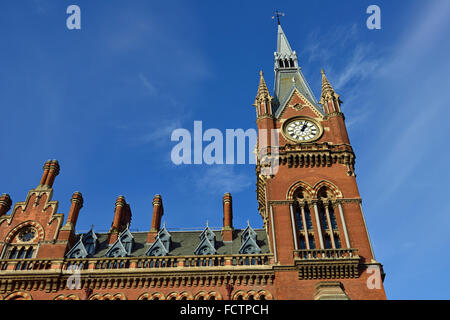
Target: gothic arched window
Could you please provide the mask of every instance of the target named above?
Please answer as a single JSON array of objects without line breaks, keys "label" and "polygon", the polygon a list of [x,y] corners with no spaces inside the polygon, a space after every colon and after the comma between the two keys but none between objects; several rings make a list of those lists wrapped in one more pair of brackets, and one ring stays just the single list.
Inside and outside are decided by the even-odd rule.
[{"label": "gothic arched window", "polygon": [[336,217],[333,206],[333,201],[336,201],[332,191],[326,187],[322,187],[317,194],[317,197],[319,201],[318,205],[319,211],[319,215],[321,227],[324,232],[324,244],[325,248],[329,249],[334,248],[341,248],[341,243],[339,237],[339,232]]},{"label": "gothic arched window", "polygon": [[297,227],[297,232],[299,245],[299,249],[303,250],[308,249],[315,249],[314,236],[313,237],[314,231],[311,215],[310,205],[308,204],[309,194],[301,188],[294,193],[295,204],[294,202],[293,208],[295,215],[295,219]]}]

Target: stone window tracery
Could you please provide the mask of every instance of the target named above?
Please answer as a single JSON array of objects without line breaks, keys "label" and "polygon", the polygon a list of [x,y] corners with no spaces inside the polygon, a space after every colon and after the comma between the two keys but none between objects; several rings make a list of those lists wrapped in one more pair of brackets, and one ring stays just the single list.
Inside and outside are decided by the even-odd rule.
[{"label": "stone window tracery", "polygon": [[339,190],[327,182],[324,181],[312,188],[301,182],[297,183],[294,189],[289,193],[294,201],[291,208],[295,227],[297,246],[299,250],[308,250],[317,248],[332,249],[341,249],[343,233],[347,230],[340,230],[341,226],[345,229],[345,221],[338,222],[343,219],[342,209],[339,198],[341,196]]}]

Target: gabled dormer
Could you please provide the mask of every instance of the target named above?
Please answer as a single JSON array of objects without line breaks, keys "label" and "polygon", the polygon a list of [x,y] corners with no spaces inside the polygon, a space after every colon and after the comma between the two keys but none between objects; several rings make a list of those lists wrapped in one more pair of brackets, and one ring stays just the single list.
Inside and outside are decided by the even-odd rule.
[{"label": "gabled dormer", "polygon": [[194,252],[195,255],[212,255],[216,254],[215,243],[211,241],[206,237],[204,237],[201,241],[197,247]]},{"label": "gabled dormer", "polygon": [[249,221],[248,224],[246,228],[241,235],[241,243],[244,243],[247,239],[248,238],[253,238],[255,241],[257,237],[256,231],[255,233],[254,229],[250,226]]},{"label": "gabled dormer", "polygon": [[81,235],[78,241],[65,256],[67,258],[84,258],[91,257],[95,254],[97,243],[97,236],[92,228],[86,233]]},{"label": "gabled dormer", "polygon": [[65,256],[66,258],[71,259],[82,259],[87,258],[89,254],[84,245],[83,240],[83,236],[82,234],[80,238],[78,241],[70,250]]},{"label": "gabled dormer", "polygon": [[126,228],[126,229],[121,232],[118,238],[121,242],[129,254],[131,254],[131,251],[134,244],[134,237],[130,231],[129,228],[128,224]]},{"label": "gabled dormer", "polygon": [[157,239],[161,241],[168,252],[170,251],[171,239],[171,235],[165,227],[165,224],[162,229],[159,231],[157,235]]},{"label": "gabled dormer", "polygon": [[91,256],[95,254],[97,245],[98,239],[97,235],[95,233],[92,228],[87,233],[83,235],[83,243],[89,256]]},{"label": "gabled dormer", "polygon": [[194,252],[194,254],[199,255],[209,255],[216,254],[215,243],[216,237],[214,232],[210,229],[208,225],[206,227],[200,235],[201,240]]},{"label": "gabled dormer", "polygon": [[248,227],[244,230],[241,236],[241,246],[239,250],[240,255],[241,254],[256,254],[261,253],[261,250],[257,243],[257,235],[253,228],[250,226],[249,221],[247,226]]},{"label": "gabled dormer", "polygon": [[129,256],[131,255],[131,251],[134,243],[134,238],[130,231],[128,225],[125,230],[121,232],[117,240],[116,241],[106,253],[105,256],[108,257],[124,257]]},{"label": "gabled dormer", "polygon": [[171,242],[171,236],[170,234],[164,226],[158,233],[156,237],[155,236],[155,241],[147,251],[146,254],[148,256],[164,256],[169,254]]},{"label": "gabled dormer", "polygon": [[216,237],[214,232],[210,229],[208,225],[207,225],[205,229],[204,229],[200,235],[201,240],[202,239],[206,237],[207,238],[211,241],[215,243],[215,241]]},{"label": "gabled dormer", "polygon": [[239,248],[239,253],[242,254],[257,254],[261,253],[261,250],[256,241],[256,237],[254,238],[249,236],[246,239],[242,244],[240,250]]},{"label": "gabled dormer", "polygon": [[164,244],[159,238],[156,238],[155,241],[147,251],[146,254],[148,256],[165,256],[169,254],[169,251]]}]

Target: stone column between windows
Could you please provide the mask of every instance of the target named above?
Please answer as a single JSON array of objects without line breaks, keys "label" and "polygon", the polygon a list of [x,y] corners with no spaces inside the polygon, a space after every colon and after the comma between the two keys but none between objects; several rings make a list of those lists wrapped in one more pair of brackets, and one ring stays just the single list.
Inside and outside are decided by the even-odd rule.
[{"label": "stone column between windows", "polygon": [[333,249],[337,249],[336,248],[334,237],[333,230],[330,217],[329,210],[329,201],[325,199],[322,202],[325,209],[327,223],[330,234],[330,238],[332,246]]},{"label": "stone column between windows", "polygon": [[291,219],[292,229],[294,241],[294,250],[298,250],[297,234],[296,227],[293,210],[293,205],[291,204],[288,206],[290,207],[290,211]]},{"label": "stone column between windows", "polygon": [[275,261],[276,264],[278,261],[277,253],[276,240],[275,234],[273,212],[273,208],[271,204],[270,207],[270,211],[271,227],[273,242],[273,250]]},{"label": "stone column between windows", "polygon": [[351,248],[348,234],[345,220],[342,207],[340,200],[337,204],[339,212],[340,218],[342,225],[347,248]]},{"label": "stone column between windows", "polygon": [[316,222],[316,226],[321,249],[324,249],[323,239],[322,234],[320,222],[318,211],[317,203],[317,199],[315,202],[314,199],[311,203],[311,204],[314,208],[314,214]]},{"label": "stone column between windows", "polygon": [[304,208],[305,206],[305,202],[303,201],[298,201],[301,211],[301,216],[303,228],[305,241],[307,251],[308,250],[310,250],[309,239],[306,222],[305,212]]}]

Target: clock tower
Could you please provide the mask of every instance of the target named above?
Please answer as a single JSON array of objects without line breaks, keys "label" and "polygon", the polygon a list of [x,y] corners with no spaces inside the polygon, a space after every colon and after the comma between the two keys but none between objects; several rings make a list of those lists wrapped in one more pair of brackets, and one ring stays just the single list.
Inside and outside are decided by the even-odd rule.
[{"label": "clock tower", "polygon": [[[255,103],[257,118],[258,136],[256,173],[258,208],[263,220],[275,262],[279,267],[276,274],[278,299],[386,299],[383,283],[384,276],[382,265],[375,259],[362,209],[355,173],[355,155],[349,140],[341,107],[342,102],[322,69],[322,87],[320,99],[316,99],[301,70],[297,54],[291,47],[282,28],[278,23],[277,50],[274,55],[275,82],[273,96],[269,93],[262,71]],[[267,138],[267,132],[274,132],[275,139]],[[267,171],[268,162],[271,170]]]}]

